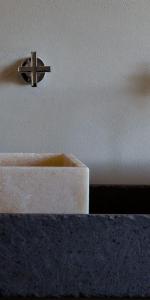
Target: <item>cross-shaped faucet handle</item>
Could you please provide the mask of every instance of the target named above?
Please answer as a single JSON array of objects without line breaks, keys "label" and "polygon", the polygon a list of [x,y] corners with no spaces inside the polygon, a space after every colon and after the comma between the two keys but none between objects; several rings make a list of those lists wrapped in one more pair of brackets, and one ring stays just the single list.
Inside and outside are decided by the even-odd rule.
[{"label": "cross-shaped faucet handle", "polygon": [[42,80],[45,74],[45,72],[50,72],[51,70],[50,66],[44,66],[44,65],[43,61],[36,56],[36,52],[31,52],[31,58],[28,58],[23,61],[21,65],[21,66],[18,67],[18,71],[26,82],[31,83],[32,88],[33,87],[36,87],[38,82]]}]

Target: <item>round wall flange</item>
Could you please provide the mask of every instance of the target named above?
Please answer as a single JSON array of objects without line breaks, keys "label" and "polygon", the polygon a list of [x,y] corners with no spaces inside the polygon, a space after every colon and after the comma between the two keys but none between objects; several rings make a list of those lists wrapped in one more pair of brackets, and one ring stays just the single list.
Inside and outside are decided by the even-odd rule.
[{"label": "round wall flange", "polygon": [[41,59],[36,57],[36,52],[31,52],[31,58],[29,57],[22,61],[21,66],[18,67],[18,71],[21,75],[24,80],[28,83],[31,84],[32,87],[36,87],[38,82],[40,82],[43,78],[45,74],[45,72],[49,72],[51,71],[50,66],[45,66],[42,60]]},{"label": "round wall flange", "polygon": [[[31,84],[31,73],[27,72],[23,73],[21,73],[22,78],[28,83]],[[21,65],[23,67],[30,67],[31,65],[31,59],[30,57],[25,59],[24,59]],[[37,72],[37,83],[41,81],[44,78],[45,72]],[[44,66],[44,65],[43,61],[39,58],[37,58],[37,64],[38,68],[40,66]]]}]

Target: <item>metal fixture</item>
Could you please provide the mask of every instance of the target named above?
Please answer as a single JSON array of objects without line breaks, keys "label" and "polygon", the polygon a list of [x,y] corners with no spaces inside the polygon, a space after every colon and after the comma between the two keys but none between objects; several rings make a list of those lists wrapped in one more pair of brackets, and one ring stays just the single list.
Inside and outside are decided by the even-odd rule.
[{"label": "metal fixture", "polygon": [[36,52],[31,52],[31,59],[30,57],[25,59],[22,63],[21,66],[18,67],[18,71],[21,75],[24,80],[28,83],[31,84],[32,87],[36,87],[38,82],[40,82],[43,78],[45,74],[45,72],[51,72],[51,70],[50,66],[44,66],[44,64],[42,60],[36,56]]}]

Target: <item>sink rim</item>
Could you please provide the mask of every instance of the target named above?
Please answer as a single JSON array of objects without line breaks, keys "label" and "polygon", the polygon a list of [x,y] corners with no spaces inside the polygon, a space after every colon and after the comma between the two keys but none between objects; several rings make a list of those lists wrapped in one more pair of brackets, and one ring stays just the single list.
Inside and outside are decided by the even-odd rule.
[{"label": "sink rim", "polygon": [[16,168],[39,169],[59,169],[68,169],[74,168],[72,169],[79,168],[87,168],[87,166],[78,159],[77,158],[77,157],[72,154],[60,153],[47,153],[49,152],[41,153],[33,153],[25,152],[27,153],[19,152],[15,152],[11,153],[0,153],[0,168]]}]

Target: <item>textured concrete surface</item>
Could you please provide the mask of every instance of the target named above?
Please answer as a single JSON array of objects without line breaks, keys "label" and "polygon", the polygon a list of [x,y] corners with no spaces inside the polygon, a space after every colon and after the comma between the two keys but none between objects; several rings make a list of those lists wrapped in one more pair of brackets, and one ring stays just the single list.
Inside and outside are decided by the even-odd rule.
[{"label": "textured concrete surface", "polygon": [[0,296],[20,296],[27,297],[36,296],[40,297],[51,296],[85,296],[92,297],[97,296],[102,297],[109,296],[116,297],[141,296],[143,297],[150,296],[150,215],[55,215],[0,215]]}]

